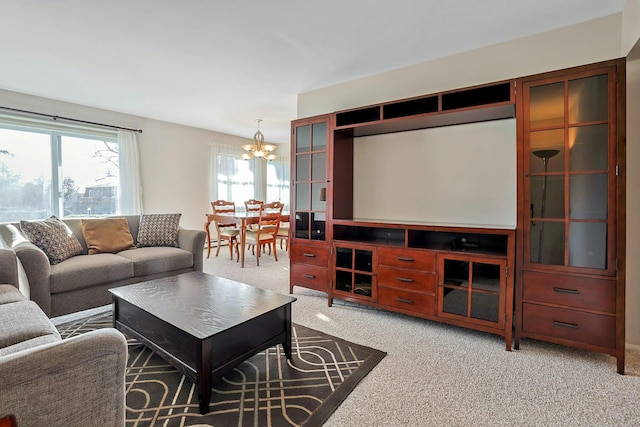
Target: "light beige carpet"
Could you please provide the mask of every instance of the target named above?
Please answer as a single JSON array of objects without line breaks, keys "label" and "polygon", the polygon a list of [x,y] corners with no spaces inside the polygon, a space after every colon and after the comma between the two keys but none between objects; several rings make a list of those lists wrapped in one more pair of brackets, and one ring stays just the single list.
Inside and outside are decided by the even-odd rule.
[{"label": "light beige carpet", "polygon": [[[326,423],[326,427],[486,426],[640,426],[640,351],[627,351],[625,376],[617,374],[615,359],[607,355],[531,340],[524,340],[519,351],[506,352],[501,337],[339,301],[328,308],[326,294],[296,287],[293,294],[299,299],[293,304],[293,322],[355,343],[385,350],[387,355],[342,403]],[[262,257],[259,268],[248,252],[245,268],[223,255],[205,260],[203,271],[283,293],[288,293],[289,275],[289,258],[280,251],[280,263],[268,256]]]}]

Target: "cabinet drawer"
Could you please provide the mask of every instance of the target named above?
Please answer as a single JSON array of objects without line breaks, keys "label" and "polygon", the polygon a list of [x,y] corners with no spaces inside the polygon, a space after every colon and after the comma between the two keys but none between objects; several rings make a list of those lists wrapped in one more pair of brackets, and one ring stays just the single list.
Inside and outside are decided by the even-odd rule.
[{"label": "cabinet drawer", "polygon": [[415,312],[433,315],[435,312],[435,296],[427,294],[378,286],[378,303],[387,306]]},{"label": "cabinet drawer", "polygon": [[435,252],[420,250],[403,249],[387,247],[378,248],[378,263],[381,265],[427,271],[435,271],[436,261],[436,256]]},{"label": "cabinet drawer", "polygon": [[294,286],[299,286],[303,287],[327,292],[329,288],[328,270],[324,267],[321,267],[298,264],[292,264],[291,269],[291,284]]},{"label": "cabinet drawer", "polygon": [[385,267],[379,267],[378,272],[378,284],[381,286],[386,286],[392,288],[415,291],[435,293],[436,287],[436,278],[435,274],[416,270],[404,269]]},{"label": "cabinet drawer", "polygon": [[612,313],[616,313],[616,295],[615,290],[616,284],[615,280],[610,280],[529,272],[524,272],[523,279],[523,299],[527,301],[555,304],[584,309],[590,309]]},{"label": "cabinet drawer", "polygon": [[328,257],[329,251],[328,247],[320,247],[308,246],[293,244],[290,249],[290,258],[292,263],[307,264],[328,267]]},{"label": "cabinet drawer", "polygon": [[525,303],[523,307],[523,330],[527,333],[539,334],[551,337],[555,337],[564,339],[607,348],[614,348],[616,334],[615,317],[611,316],[587,313],[569,309],[557,308]]}]

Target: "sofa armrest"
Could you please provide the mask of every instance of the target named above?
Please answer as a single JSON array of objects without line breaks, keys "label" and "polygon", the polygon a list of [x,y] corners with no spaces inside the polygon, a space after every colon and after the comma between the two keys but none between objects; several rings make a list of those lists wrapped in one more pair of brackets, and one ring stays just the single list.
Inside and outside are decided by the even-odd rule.
[{"label": "sofa armrest", "polygon": [[24,237],[18,228],[11,224],[2,225],[2,232],[4,239],[9,246],[15,251],[17,258],[20,262],[18,266],[18,281],[22,277],[26,276],[26,284],[23,286],[28,286],[28,289],[21,289],[31,300],[35,301],[48,316],[50,316],[51,310],[51,301],[50,278],[51,266],[45,253],[39,248]]},{"label": "sofa armrest", "polygon": [[0,244],[0,284],[10,284],[19,289],[17,260],[15,251],[12,249],[3,246],[1,241]]},{"label": "sofa armrest", "polygon": [[49,260],[44,252],[35,245],[26,240],[13,245],[14,250],[24,269],[29,285],[30,299],[37,303],[47,316],[51,315],[51,293],[50,282],[51,266]]},{"label": "sofa armrest", "polygon": [[189,251],[193,253],[193,271],[203,271],[203,261],[204,245],[206,238],[206,232],[202,230],[187,229],[180,227],[178,234],[178,246],[182,249]]},{"label": "sofa armrest", "polygon": [[0,358],[0,376],[2,383],[0,390],[0,414],[15,414],[19,425],[80,427],[88,425],[125,426],[125,375],[127,356],[127,347],[125,337],[115,329],[107,328],[86,333],[72,338],[14,353]]}]

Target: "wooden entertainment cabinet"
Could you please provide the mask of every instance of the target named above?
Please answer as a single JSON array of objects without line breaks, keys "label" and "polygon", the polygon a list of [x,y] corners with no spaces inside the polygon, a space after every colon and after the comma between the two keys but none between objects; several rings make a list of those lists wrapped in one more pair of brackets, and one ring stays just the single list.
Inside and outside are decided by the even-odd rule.
[{"label": "wooden entertainment cabinet", "polygon": [[[340,299],[501,335],[510,351],[515,330],[515,348],[527,337],[608,353],[617,358],[619,372],[624,373],[624,159],[624,59],[566,70],[372,105],[292,121],[291,292],[296,285],[327,293],[329,305]],[[354,218],[354,138],[502,119],[516,118],[517,160],[517,227],[362,219]],[[581,97],[585,98],[582,118],[549,123],[528,121],[531,114],[540,114],[546,107],[533,101],[554,90],[562,92],[560,106],[549,111],[568,109]],[[561,194],[565,207],[547,201],[547,212],[540,212],[542,182],[550,199]],[[548,170],[540,169],[541,159],[552,150],[562,151]],[[590,238],[588,250],[578,251],[575,239]],[[597,159],[603,152],[608,154],[604,164]],[[543,223],[546,228],[543,239],[539,231]],[[598,261],[585,259],[594,252]],[[595,181],[598,187],[584,191]]]}]

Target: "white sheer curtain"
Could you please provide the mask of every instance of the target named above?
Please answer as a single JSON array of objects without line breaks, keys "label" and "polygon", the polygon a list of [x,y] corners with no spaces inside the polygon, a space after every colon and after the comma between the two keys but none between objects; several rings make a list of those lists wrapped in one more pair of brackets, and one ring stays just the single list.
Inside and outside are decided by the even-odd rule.
[{"label": "white sheer curtain", "polygon": [[244,209],[244,201],[253,198],[269,202],[277,200],[289,205],[289,171],[289,156],[278,157],[270,163],[263,159],[257,159],[245,160],[241,159],[241,154],[245,152],[240,147],[211,143],[209,186],[209,196],[211,201],[220,199],[234,201],[238,210]]},{"label": "white sheer curtain", "polygon": [[134,215],[139,214],[143,211],[142,200],[142,183],[140,177],[140,171],[136,132],[125,130],[119,130],[117,135],[118,139],[120,190],[120,214],[125,215]]},{"label": "white sheer curtain", "polygon": [[236,204],[236,209],[240,210],[244,209],[244,201],[255,198],[255,193],[256,175],[254,167],[256,160],[245,160],[241,159],[241,155],[244,151],[240,147],[211,143],[210,169],[209,184],[209,195],[211,202],[220,199],[234,201]]},{"label": "white sheer curtain", "polygon": [[268,201],[273,201],[278,200],[285,204],[285,210],[289,210],[290,200],[290,160],[289,156],[278,156],[277,158],[267,164],[266,184],[267,198]]}]

